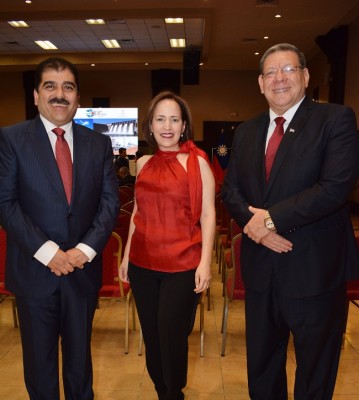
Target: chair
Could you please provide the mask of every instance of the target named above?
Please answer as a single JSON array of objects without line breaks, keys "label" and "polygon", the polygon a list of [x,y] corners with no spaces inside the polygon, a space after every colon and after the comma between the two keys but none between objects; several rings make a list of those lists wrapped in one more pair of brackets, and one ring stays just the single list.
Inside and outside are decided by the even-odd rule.
[{"label": "chair", "polygon": [[136,325],[135,306],[130,285],[130,284],[122,282],[119,278],[119,269],[121,261],[122,243],[121,237],[116,232],[112,232],[103,252],[103,263],[102,286],[99,292],[99,299],[104,298],[116,298],[120,300],[125,300],[125,353],[128,354],[129,344],[129,309],[132,304],[132,316],[133,330],[136,330]]},{"label": "chair", "polygon": [[123,210],[127,211],[131,213],[133,212],[134,204],[134,200],[132,200],[122,205],[121,206],[121,210]]},{"label": "chair", "polygon": [[4,229],[0,227],[0,299],[0,303],[6,298],[11,300],[12,304],[13,319],[14,323],[14,327],[18,327],[18,319],[17,314],[16,303],[14,294],[9,291],[5,288],[5,270],[6,248],[6,233]]},{"label": "chair", "polygon": [[126,245],[128,236],[130,222],[132,214],[128,211],[120,209],[117,218],[116,224],[114,230],[120,237],[122,241],[121,259],[122,259],[125,245]]},{"label": "chair", "polygon": [[222,261],[222,257],[221,248],[226,247],[226,243],[228,238],[230,218],[229,214],[222,200],[220,200],[219,205],[219,210],[220,216],[219,223],[216,227],[216,256],[218,263],[219,268],[218,273],[221,273]]},{"label": "chair", "polygon": [[241,270],[240,265],[240,255],[242,234],[240,233],[233,237],[231,245],[231,264],[226,265],[225,277],[224,286],[225,286],[224,301],[222,317],[222,326],[221,330],[222,334],[222,341],[221,356],[225,355],[226,340],[227,332],[228,313],[229,309],[229,303],[234,300],[244,300],[245,296],[245,290],[242,278]]},{"label": "chair", "polygon": [[[344,329],[343,340],[344,342],[344,338],[346,331],[350,302],[358,308],[359,308],[359,280],[352,280],[347,282],[347,294],[346,311],[346,315]],[[354,233],[355,233],[358,250],[359,252],[359,230],[354,228]]]},{"label": "chair", "polygon": [[120,206],[121,206],[133,200],[134,198],[134,187],[132,186],[122,186],[118,188],[119,198]]},{"label": "chair", "polygon": [[[229,227],[227,236],[226,240],[221,243],[219,262],[221,263],[221,267],[220,265],[218,270],[222,272],[222,283],[224,283],[225,268],[225,264],[229,265],[231,261],[231,244],[233,237],[242,232],[241,228],[233,218],[231,218],[229,223]],[[224,291],[223,294],[224,296]]]}]

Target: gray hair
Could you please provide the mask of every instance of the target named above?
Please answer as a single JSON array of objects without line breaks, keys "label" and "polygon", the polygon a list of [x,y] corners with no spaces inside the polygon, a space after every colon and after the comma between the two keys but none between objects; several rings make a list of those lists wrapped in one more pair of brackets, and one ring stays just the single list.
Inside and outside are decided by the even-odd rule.
[{"label": "gray hair", "polygon": [[263,66],[265,61],[268,57],[270,55],[276,52],[283,51],[291,51],[298,55],[299,65],[302,69],[306,68],[306,60],[304,54],[295,46],[291,44],[285,43],[280,43],[282,44],[277,44],[271,47],[265,52],[260,61],[259,68],[260,74],[264,73],[263,72]]}]

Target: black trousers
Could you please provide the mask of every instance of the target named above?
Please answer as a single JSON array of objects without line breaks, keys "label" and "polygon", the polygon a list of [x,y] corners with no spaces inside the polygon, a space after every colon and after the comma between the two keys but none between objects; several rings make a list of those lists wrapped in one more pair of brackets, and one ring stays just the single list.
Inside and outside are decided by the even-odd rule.
[{"label": "black trousers", "polygon": [[148,372],[154,384],[160,400],[181,400],[185,398],[182,389],[186,386],[187,380],[188,354],[188,337],[193,328],[199,295],[194,293],[195,283],[195,270],[175,273],[164,273],[138,267],[130,263],[128,273],[143,333],[146,350],[146,360]]},{"label": "black trousers", "polygon": [[66,276],[60,277],[60,286],[52,296],[38,299],[16,296],[22,343],[25,384],[31,400],[59,400],[59,360],[58,356],[59,338],[61,338],[62,360],[62,370],[65,400],[92,400],[94,396],[92,388],[93,378],[91,355],[91,343],[92,323],[97,303],[98,293],[87,295],[79,293],[77,288],[72,286]]},{"label": "black trousers", "polygon": [[345,314],[346,295],[345,284],[337,289],[318,296],[305,298],[287,298],[282,295],[280,289],[271,286],[266,292],[258,293],[246,290],[246,329],[248,380],[250,398],[256,400],[282,400],[287,399],[286,361],[289,336],[291,332],[293,336],[297,366],[295,378],[294,396],[295,400],[332,400],[340,356]]}]

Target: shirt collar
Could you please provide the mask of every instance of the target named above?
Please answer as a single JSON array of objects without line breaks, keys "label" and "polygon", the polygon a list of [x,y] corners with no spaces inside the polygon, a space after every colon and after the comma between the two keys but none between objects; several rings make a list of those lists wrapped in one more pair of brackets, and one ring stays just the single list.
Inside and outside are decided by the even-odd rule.
[{"label": "shirt collar", "polygon": [[285,122],[285,126],[289,126],[288,125],[291,121],[300,105],[304,99],[306,97],[304,96],[301,100],[289,109],[282,115],[277,115],[271,108],[269,111],[270,120],[270,124],[274,123],[274,119],[278,117],[278,116],[282,116],[286,120]]},{"label": "shirt collar", "polygon": [[[42,121],[45,127],[47,133],[51,132],[54,128],[58,127],[49,121],[43,116],[40,113],[40,118]],[[66,133],[70,135],[72,135],[72,121],[70,121],[70,122],[64,125],[58,126],[65,130]]]}]

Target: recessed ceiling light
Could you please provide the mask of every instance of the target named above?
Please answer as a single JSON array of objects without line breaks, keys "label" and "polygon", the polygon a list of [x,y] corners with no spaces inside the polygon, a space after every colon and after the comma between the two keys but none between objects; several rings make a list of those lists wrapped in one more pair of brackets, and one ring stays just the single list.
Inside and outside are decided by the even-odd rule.
[{"label": "recessed ceiling light", "polygon": [[264,36],[264,39],[269,39],[269,36]]},{"label": "recessed ceiling light", "polygon": [[94,25],[99,25],[106,24],[105,20],[101,19],[87,19],[86,22],[87,24]]},{"label": "recessed ceiling light", "polygon": [[30,4],[33,2],[30,0],[25,0],[25,3]]},{"label": "recessed ceiling light", "polygon": [[169,24],[174,24],[179,23],[183,24],[183,18],[165,18],[165,22]]},{"label": "recessed ceiling light", "polygon": [[111,49],[116,48],[120,48],[120,45],[116,39],[105,39],[100,41],[106,46],[104,47]]},{"label": "recessed ceiling light", "polygon": [[91,67],[95,67],[97,65],[93,63],[92,62]]},{"label": "recessed ceiling light", "polygon": [[259,55],[259,52],[255,52],[255,55]]},{"label": "recessed ceiling light", "polygon": [[143,65],[148,66],[150,64],[147,62]]},{"label": "recessed ceiling light", "polygon": [[54,44],[49,41],[35,41],[36,44],[45,50],[53,50],[58,49]]},{"label": "recessed ceiling light", "polygon": [[29,25],[24,21],[8,21],[9,24],[14,27],[18,28],[22,28],[29,27]]},{"label": "recessed ceiling light", "polygon": [[179,38],[174,38],[170,39],[170,44],[172,48],[185,48],[186,46],[185,39]]},{"label": "recessed ceiling light", "polygon": [[275,15],[275,18],[279,18],[283,17],[279,14]]}]

